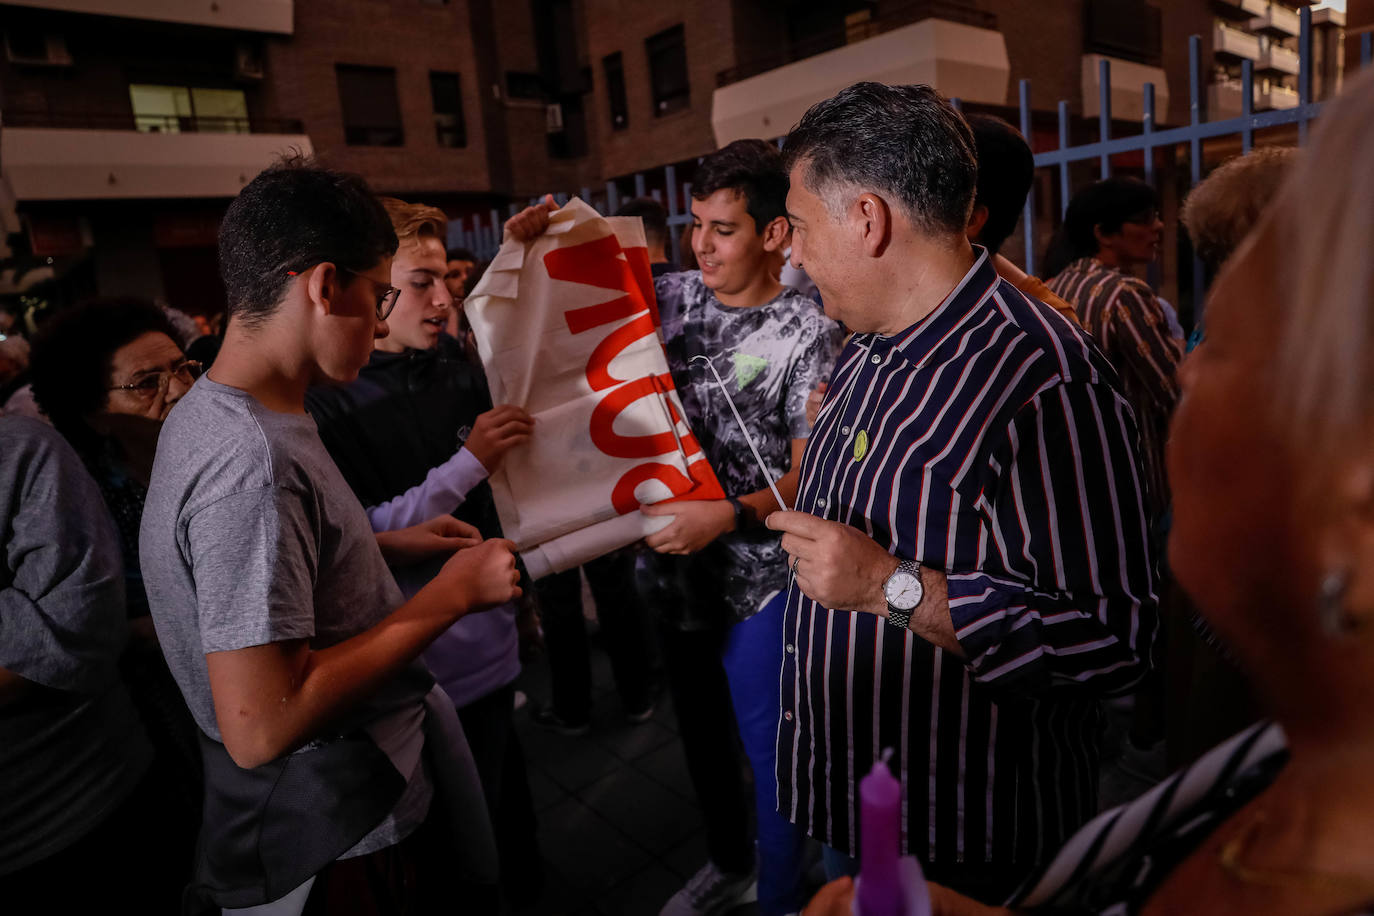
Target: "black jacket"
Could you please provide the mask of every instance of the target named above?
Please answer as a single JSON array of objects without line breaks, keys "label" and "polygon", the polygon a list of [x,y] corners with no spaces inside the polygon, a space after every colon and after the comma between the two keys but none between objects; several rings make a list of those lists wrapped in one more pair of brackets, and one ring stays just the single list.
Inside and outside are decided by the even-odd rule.
[{"label": "black jacket", "polygon": [[[483,369],[467,360],[458,341],[443,333],[436,348],[427,351],[407,350],[399,355],[375,350],[356,381],[344,386],[314,386],[308,391],[305,405],[317,424],[322,441],[363,506],[381,505],[422,482],[430,470],[451,458],[465,442],[478,415],[492,407]],[[490,488],[485,481],[471,491],[455,516],[478,527],[485,538],[502,536]]]}]

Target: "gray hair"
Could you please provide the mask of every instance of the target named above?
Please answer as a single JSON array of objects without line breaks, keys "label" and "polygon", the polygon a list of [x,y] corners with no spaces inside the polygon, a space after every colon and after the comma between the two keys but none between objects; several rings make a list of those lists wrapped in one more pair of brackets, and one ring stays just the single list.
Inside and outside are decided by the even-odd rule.
[{"label": "gray hair", "polygon": [[1193,189],[1184,203],[1180,216],[1197,253],[1213,266],[1221,265],[1230,256],[1259,221],[1265,209],[1275,196],[1299,156],[1299,150],[1292,147],[1264,147],[1229,160],[1211,173]]},{"label": "gray hair", "polygon": [[840,191],[877,192],[902,209],[915,226],[930,235],[964,234],[974,198],[977,170],[975,143],[967,123],[945,98],[928,85],[891,86],[862,81],[811,107],[786,137],[782,155],[787,170],[805,162],[803,177],[808,188],[825,202],[833,215],[839,208]]}]

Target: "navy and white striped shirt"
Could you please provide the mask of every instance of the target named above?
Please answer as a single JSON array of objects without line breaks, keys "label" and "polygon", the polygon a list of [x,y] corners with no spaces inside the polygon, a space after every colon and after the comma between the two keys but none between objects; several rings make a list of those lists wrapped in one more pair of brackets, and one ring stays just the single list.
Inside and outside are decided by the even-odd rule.
[{"label": "navy and white striped shirt", "polygon": [[855,855],[858,842],[856,785],[885,747],[895,749],[892,764],[902,783],[904,848],[930,863],[1040,863],[1096,811],[1098,696],[1131,688],[1147,668],[1157,628],[1154,564],[1147,532],[1136,425],[1106,358],[1072,323],[998,278],[985,251],[981,255],[959,286],[930,316],[895,337],[856,334],[841,356],[804,456],[797,509],[859,528],[894,554],[947,572],[951,617],[967,662],[873,616],[825,609],[793,587],[787,601],[777,769],[780,810],[820,840]]}]

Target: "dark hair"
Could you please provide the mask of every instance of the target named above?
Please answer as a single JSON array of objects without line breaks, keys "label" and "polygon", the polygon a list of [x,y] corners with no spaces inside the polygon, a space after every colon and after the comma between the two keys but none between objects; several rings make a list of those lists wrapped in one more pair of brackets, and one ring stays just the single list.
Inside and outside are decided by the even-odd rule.
[{"label": "dark hair", "polygon": [[[620,217],[638,217],[642,220],[647,241],[651,247],[662,243],[668,238],[667,212],[663,205],[653,198],[634,198],[621,205],[614,215]],[[756,225],[759,219],[755,216]]]},{"label": "dark hair", "polygon": [[149,301],[136,298],[105,298],[90,300],[58,313],[34,340],[30,360],[30,376],[35,400],[57,430],[80,452],[88,456],[99,439],[86,422],[87,415],[104,408],[109,396],[113,356],[119,349],[150,332],[163,333],[180,346],[175,329],[163,311]]},{"label": "dark hair", "polygon": [[965,117],[974,138],[977,160],[977,180],[974,204],[987,207],[988,215],[977,241],[986,247],[990,253],[996,254],[1009,236],[1015,231],[1034,178],[1034,160],[1031,148],[1019,131],[1002,118],[983,114],[972,114]]},{"label": "dark hair", "polygon": [[490,265],[491,261],[479,260],[475,260],[472,268],[468,273],[464,282],[464,298],[470,296],[485,274]]},{"label": "dark hair", "polygon": [[693,179],[692,195],[695,200],[704,200],[721,189],[731,189],[744,196],[747,211],[754,221],[756,234],[761,235],[767,225],[777,218],[786,216],[786,199],[789,187],[788,175],[777,147],[756,138],[735,141],[705,157],[698,166]]},{"label": "dark hair", "polygon": [[477,259],[473,252],[466,248],[462,247],[454,247],[448,249],[446,253],[446,261],[466,261],[475,263]]},{"label": "dark hair", "polygon": [[1044,270],[1047,277],[1053,277],[1073,261],[1095,255],[1100,248],[1094,231],[1100,227],[1105,235],[1120,232],[1124,223],[1158,206],[1158,199],[1153,187],[1139,179],[1128,177],[1113,177],[1095,182],[1076,193],[1071,200],[1064,217],[1063,225],[1050,244],[1044,259]]},{"label": "dark hair", "polygon": [[227,296],[229,319],[256,325],[271,316],[283,297],[292,272],[303,272],[326,260],[348,270],[365,271],[397,251],[398,241],[385,208],[360,176],[324,169],[306,157],[291,155],[263,171],[245,186],[229,207],[219,232],[219,264]]},{"label": "dark hair", "polygon": [[973,137],[966,122],[948,102],[928,85],[891,86],[862,81],[811,107],[786,138],[783,154],[787,170],[805,162],[805,183],[820,196],[837,184],[848,184],[884,194],[903,207],[914,224],[929,234],[965,233],[973,198],[977,172]]}]

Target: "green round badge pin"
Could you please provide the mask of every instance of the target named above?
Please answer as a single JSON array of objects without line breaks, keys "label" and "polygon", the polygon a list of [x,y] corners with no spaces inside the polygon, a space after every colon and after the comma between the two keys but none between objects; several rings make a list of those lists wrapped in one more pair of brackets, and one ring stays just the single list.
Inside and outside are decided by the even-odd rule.
[{"label": "green round badge pin", "polygon": [[867,453],[869,445],[869,441],[867,431],[860,429],[857,434],[854,442],[853,457],[855,461],[861,461]]}]

